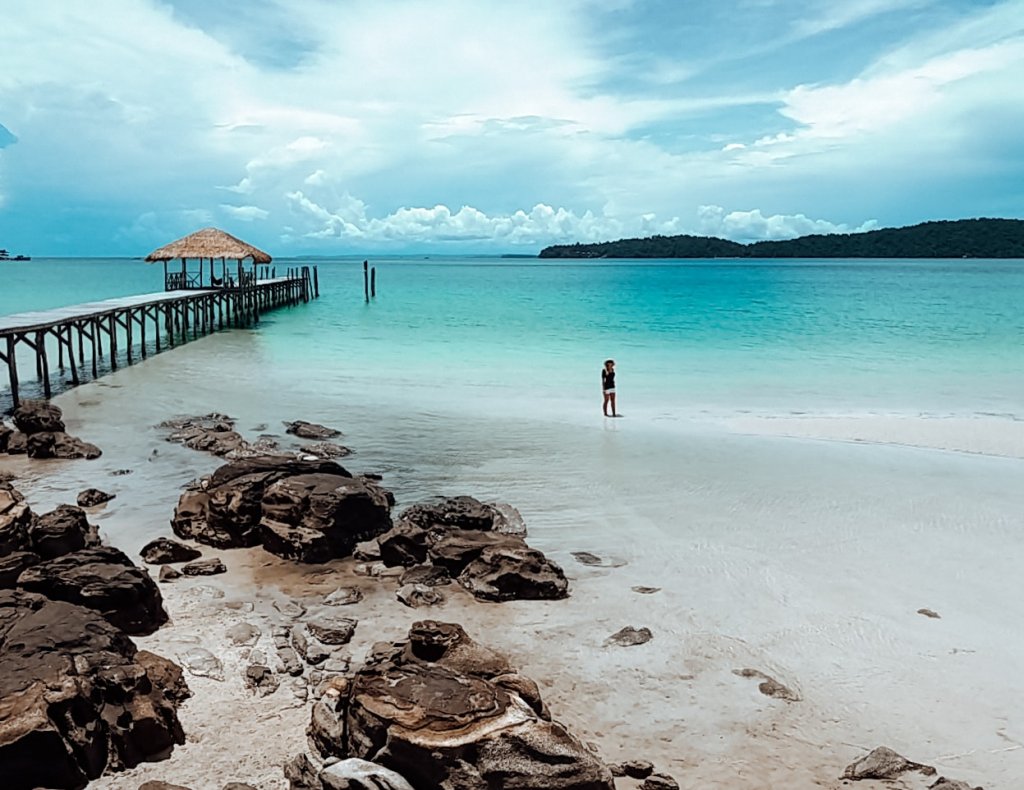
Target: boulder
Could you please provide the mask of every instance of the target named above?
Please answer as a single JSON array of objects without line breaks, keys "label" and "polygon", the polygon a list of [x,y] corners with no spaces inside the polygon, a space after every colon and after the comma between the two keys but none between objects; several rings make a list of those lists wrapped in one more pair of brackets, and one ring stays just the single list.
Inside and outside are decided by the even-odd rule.
[{"label": "boulder", "polygon": [[341,432],[335,429],[318,424],[300,420],[299,421],[285,422],[286,429],[286,433],[296,436],[300,438],[315,440],[322,440],[340,436]]},{"label": "boulder", "polygon": [[158,427],[170,430],[167,441],[181,444],[191,449],[219,456],[224,456],[240,451],[246,450],[249,446],[245,439],[234,430],[235,424],[233,419],[226,415],[215,413],[205,415],[177,418],[163,422]]},{"label": "boulder", "polygon": [[462,571],[457,581],[477,599],[492,601],[527,600],[556,600],[568,597],[568,582],[561,568],[539,551],[522,545],[501,545],[486,549]]},{"label": "boulder", "polygon": [[352,477],[344,468],[332,461],[305,461],[277,456],[258,456],[232,462],[218,468],[205,483],[205,488],[186,492],[181,496],[172,520],[172,527],[175,535],[219,548],[231,548],[258,545],[261,541],[260,522],[263,516],[262,501],[266,490],[277,481],[298,475],[323,474]]},{"label": "boulder", "polygon": [[101,456],[102,452],[97,446],[63,432],[43,432],[28,435],[26,446],[26,453],[31,459],[95,459]]},{"label": "boulder", "polygon": [[344,606],[356,604],[363,600],[363,593],[358,587],[339,587],[325,597],[323,603],[328,606]]},{"label": "boulder", "polygon": [[445,603],[446,597],[441,591],[429,586],[421,584],[405,584],[396,591],[396,599],[410,608],[439,605]]},{"label": "boulder", "polygon": [[132,635],[144,635],[152,633],[168,619],[159,590],[147,573],[134,565],[124,553],[114,547],[100,546],[79,551],[40,563],[25,570],[18,579],[18,586],[25,590],[95,610],[113,625]]},{"label": "boulder", "polygon": [[23,591],[0,591],[0,734],[0,772],[5,790],[30,790],[37,787],[79,788],[106,771],[120,771],[144,761],[164,758],[174,746],[185,742],[177,716],[175,699],[161,685],[161,675],[140,659],[130,638],[91,610]]},{"label": "boulder", "polygon": [[192,790],[189,787],[157,780],[150,780],[142,783],[138,788],[138,790]]},{"label": "boulder", "polygon": [[12,589],[16,587],[18,578],[24,570],[37,564],[42,560],[35,552],[16,551],[4,556],[0,556],[0,589]]},{"label": "boulder", "polygon": [[905,757],[886,747],[879,747],[850,764],[845,770],[842,778],[855,780],[872,779],[896,779],[901,774],[908,771],[919,771],[926,775],[932,775],[936,772],[933,767],[909,761]]},{"label": "boulder", "polygon": [[335,646],[348,644],[353,636],[359,621],[352,618],[338,616],[330,612],[323,612],[307,618],[306,624],[310,632],[319,640],[325,644]]},{"label": "boulder", "polygon": [[33,513],[25,502],[23,495],[9,483],[0,481],[0,556],[4,556],[12,552],[27,550],[31,548],[29,540],[29,528],[33,520]]},{"label": "boulder", "polygon": [[68,505],[60,505],[54,510],[37,517],[28,530],[29,541],[32,549],[45,559],[51,559],[84,549],[99,546],[100,542],[97,528],[89,523],[85,512],[79,507]]},{"label": "boulder", "polygon": [[16,431],[8,437],[6,452],[10,455],[22,455],[26,454],[27,448],[27,435],[19,431]]},{"label": "boulder", "polygon": [[95,488],[89,488],[79,493],[76,500],[79,507],[94,507],[114,499],[116,495],[107,493]]},{"label": "boulder", "polygon": [[[350,689],[341,689],[317,703],[321,723],[311,726],[311,742],[326,755],[368,760],[397,772],[414,787],[429,787],[441,790],[487,790],[498,786],[510,790],[614,790],[611,772],[577,739],[558,723],[544,719],[511,687],[495,683],[493,678],[508,672],[508,664],[474,645],[459,626],[428,621],[415,624],[406,642],[376,650],[352,680]],[[343,726],[332,724],[331,715]]]},{"label": "boulder", "polygon": [[183,566],[182,573],[187,576],[205,576],[221,574],[226,572],[227,568],[218,557],[208,558],[209,559],[195,561]]},{"label": "boulder", "polygon": [[312,456],[317,458],[326,459],[345,457],[353,453],[350,448],[333,443],[324,441],[301,446],[297,452],[302,456]]},{"label": "boulder", "polygon": [[417,565],[406,570],[399,578],[399,586],[410,584],[420,584],[430,586],[442,586],[452,583],[452,578],[446,568],[432,565]]},{"label": "boulder", "polygon": [[357,543],[382,534],[391,528],[389,493],[372,481],[338,474],[313,473],[287,477],[270,485],[263,496],[260,532],[264,548],[275,555],[308,563],[317,563],[351,555]]},{"label": "boulder", "polygon": [[415,790],[400,774],[377,764],[351,757],[326,767],[318,774],[318,779],[324,790]]},{"label": "boulder", "polygon": [[169,565],[164,565],[160,567],[158,575],[158,581],[161,583],[168,583],[177,579],[181,578],[182,574],[181,572]]},{"label": "boulder", "polygon": [[652,773],[640,784],[640,790],[679,790],[679,786],[675,779],[668,774],[660,773]]},{"label": "boulder", "polygon": [[140,551],[140,556],[146,564],[165,564],[187,562],[201,557],[201,551],[165,537],[159,537],[146,544]]},{"label": "boulder", "polygon": [[12,415],[14,423],[18,430],[27,435],[45,432],[65,432],[65,425],[62,420],[62,412],[59,407],[45,400],[22,400]]},{"label": "boulder", "polygon": [[654,772],[654,766],[650,761],[642,760],[628,760],[620,763],[610,765],[613,776],[619,777],[624,776],[640,780],[647,778]]},{"label": "boulder", "polygon": [[428,531],[408,521],[399,521],[395,526],[377,538],[379,559],[388,567],[408,567],[421,564],[426,560],[428,548]]},{"label": "boulder", "polygon": [[525,549],[526,545],[520,537],[496,533],[473,530],[452,529],[440,535],[429,547],[428,555],[433,565],[446,568],[452,576],[457,576],[487,549],[500,547],[519,548]]},{"label": "boulder", "polygon": [[448,528],[489,531],[494,529],[498,514],[495,507],[485,504],[470,496],[458,496],[439,499],[432,502],[414,504],[401,513],[400,519],[426,530],[438,528]]},{"label": "boulder", "polygon": [[0,453],[6,453],[10,439],[14,432],[13,430],[1,421],[0,422]]},{"label": "boulder", "polygon": [[646,627],[636,628],[632,626],[626,626],[610,636],[605,641],[605,645],[614,644],[620,646],[634,646],[644,644],[650,641],[653,637],[651,630]]}]

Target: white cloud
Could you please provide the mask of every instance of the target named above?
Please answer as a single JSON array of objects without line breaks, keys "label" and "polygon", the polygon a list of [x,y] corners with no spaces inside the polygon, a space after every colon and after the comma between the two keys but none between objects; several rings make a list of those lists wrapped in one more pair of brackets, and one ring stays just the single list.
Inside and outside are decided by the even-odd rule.
[{"label": "white cloud", "polygon": [[805,235],[861,232],[875,229],[878,223],[873,219],[853,228],[825,220],[807,218],[804,214],[764,216],[760,209],[727,212],[721,206],[705,205],[698,208],[698,223],[701,234],[743,242],[763,240],[777,240],[790,239]]},{"label": "white cloud", "polygon": [[267,210],[251,205],[237,206],[226,204],[221,204],[220,208],[226,214],[235,219],[247,222],[266,219],[270,214]]}]

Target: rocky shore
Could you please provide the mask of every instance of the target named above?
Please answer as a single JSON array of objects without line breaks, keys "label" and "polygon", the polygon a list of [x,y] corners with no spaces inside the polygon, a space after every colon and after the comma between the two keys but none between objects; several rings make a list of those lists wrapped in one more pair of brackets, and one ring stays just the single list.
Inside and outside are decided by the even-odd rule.
[{"label": "rocky shore", "polygon": [[[600,666],[582,653],[593,648],[624,656],[667,638],[646,626],[625,625],[599,637],[596,648],[580,647],[580,662],[559,669],[560,690],[552,697],[545,677],[531,677],[508,654],[518,629],[552,616],[576,593],[571,573],[528,542],[528,529],[517,509],[468,495],[437,497],[396,510],[396,497],[379,476],[352,473],[334,459],[349,453],[308,447],[282,451],[271,436],[248,443],[225,415],[182,418],[166,425],[169,439],[220,457],[227,462],[183,490],[172,513],[169,532],[157,523],[141,552],[142,566],[101,541],[83,506],[63,505],[47,513],[35,513],[14,481],[0,483],[0,773],[12,788],[365,788],[366,790],[609,790],[696,787],[652,740],[649,753],[622,755],[601,726],[561,720],[566,691],[591,695],[592,706],[601,707],[601,686],[617,682],[614,675],[593,676]],[[805,781],[812,773],[794,767],[787,787],[935,788],[935,790],[974,790],[884,748],[864,753],[851,764],[837,759],[828,783]],[[0,427],[0,439],[61,432],[60,413],[51,404],[28,404],[15,414],[16,431]],[[798,706],[804,703],[798,689],[755,667],[735,669],[736,683],[750,683],[771,705]],[[336,429],[302,421],[287,423],[289,434],[323,443],[340,435]],[[583,550],[572,556],[581,568],[614,569],[615,563]],[[108,498],[101,490],[83,491],[80,500],[85,508],[102,508]],[[787,766],[766,767],[762,785],[779,788]],[[644,714],[620,711],[643,731]],[[658,587],[634,587],[632,595],[657,595]]]}]

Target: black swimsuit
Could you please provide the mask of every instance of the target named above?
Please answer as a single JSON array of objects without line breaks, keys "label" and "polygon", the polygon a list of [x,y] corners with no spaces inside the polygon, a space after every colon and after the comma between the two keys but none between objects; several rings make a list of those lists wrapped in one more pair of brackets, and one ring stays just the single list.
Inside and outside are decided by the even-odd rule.
[{"label": "black swimsuit", "polygon": [[615,371],[610,372],[605,369],[602,369],[602,387],[603,391],[615,390]]}]

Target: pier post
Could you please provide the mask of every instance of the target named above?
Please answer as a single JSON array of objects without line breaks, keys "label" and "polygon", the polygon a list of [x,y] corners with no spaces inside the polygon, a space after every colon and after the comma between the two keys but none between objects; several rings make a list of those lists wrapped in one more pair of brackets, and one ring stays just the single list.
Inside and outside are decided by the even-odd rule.
[{"label": "pier post", "polygon": [[91,368],[93,379],[98,378],[98,339],[98,328],[96,320],[91,320],[90,334],[91,352]]},{"label": "pier post", "polygon": [[109,334],[109,345],[111,370],[117,370],[117,327],[113,312],[108,318]]},{"label": "pier post", "polygon": [[363,264],[364,282],[364,297],[367,304],[369,301],[369,296],[368,273],[368,261],[364,260]]},{"label": "pier post", "polygon": [[45,337],[45,331],[36,331],[36,336],[37,358],[43,384],[45,398],[49,399],[51,396],[51,389]]},{"label": "pier post", "polygon": [[370,293],[371,297],[375,299],[376,291],[376,284],[375,267],[371,267]]},{"label": "pier post", "polygon": [[126,344],[127,360],[128,364],[132,364],[133,360],[133,324],[132,311],[129,307],[126,314],[127,315],[126,328]]},{"label": "pier post", "polygon": [[19,385],[15,352],[15,339],[13,335],[8,335],[6,339],[6,345],[8,361],[8,367],[10,386],[13,404],[16,409],[19,404]]}]

